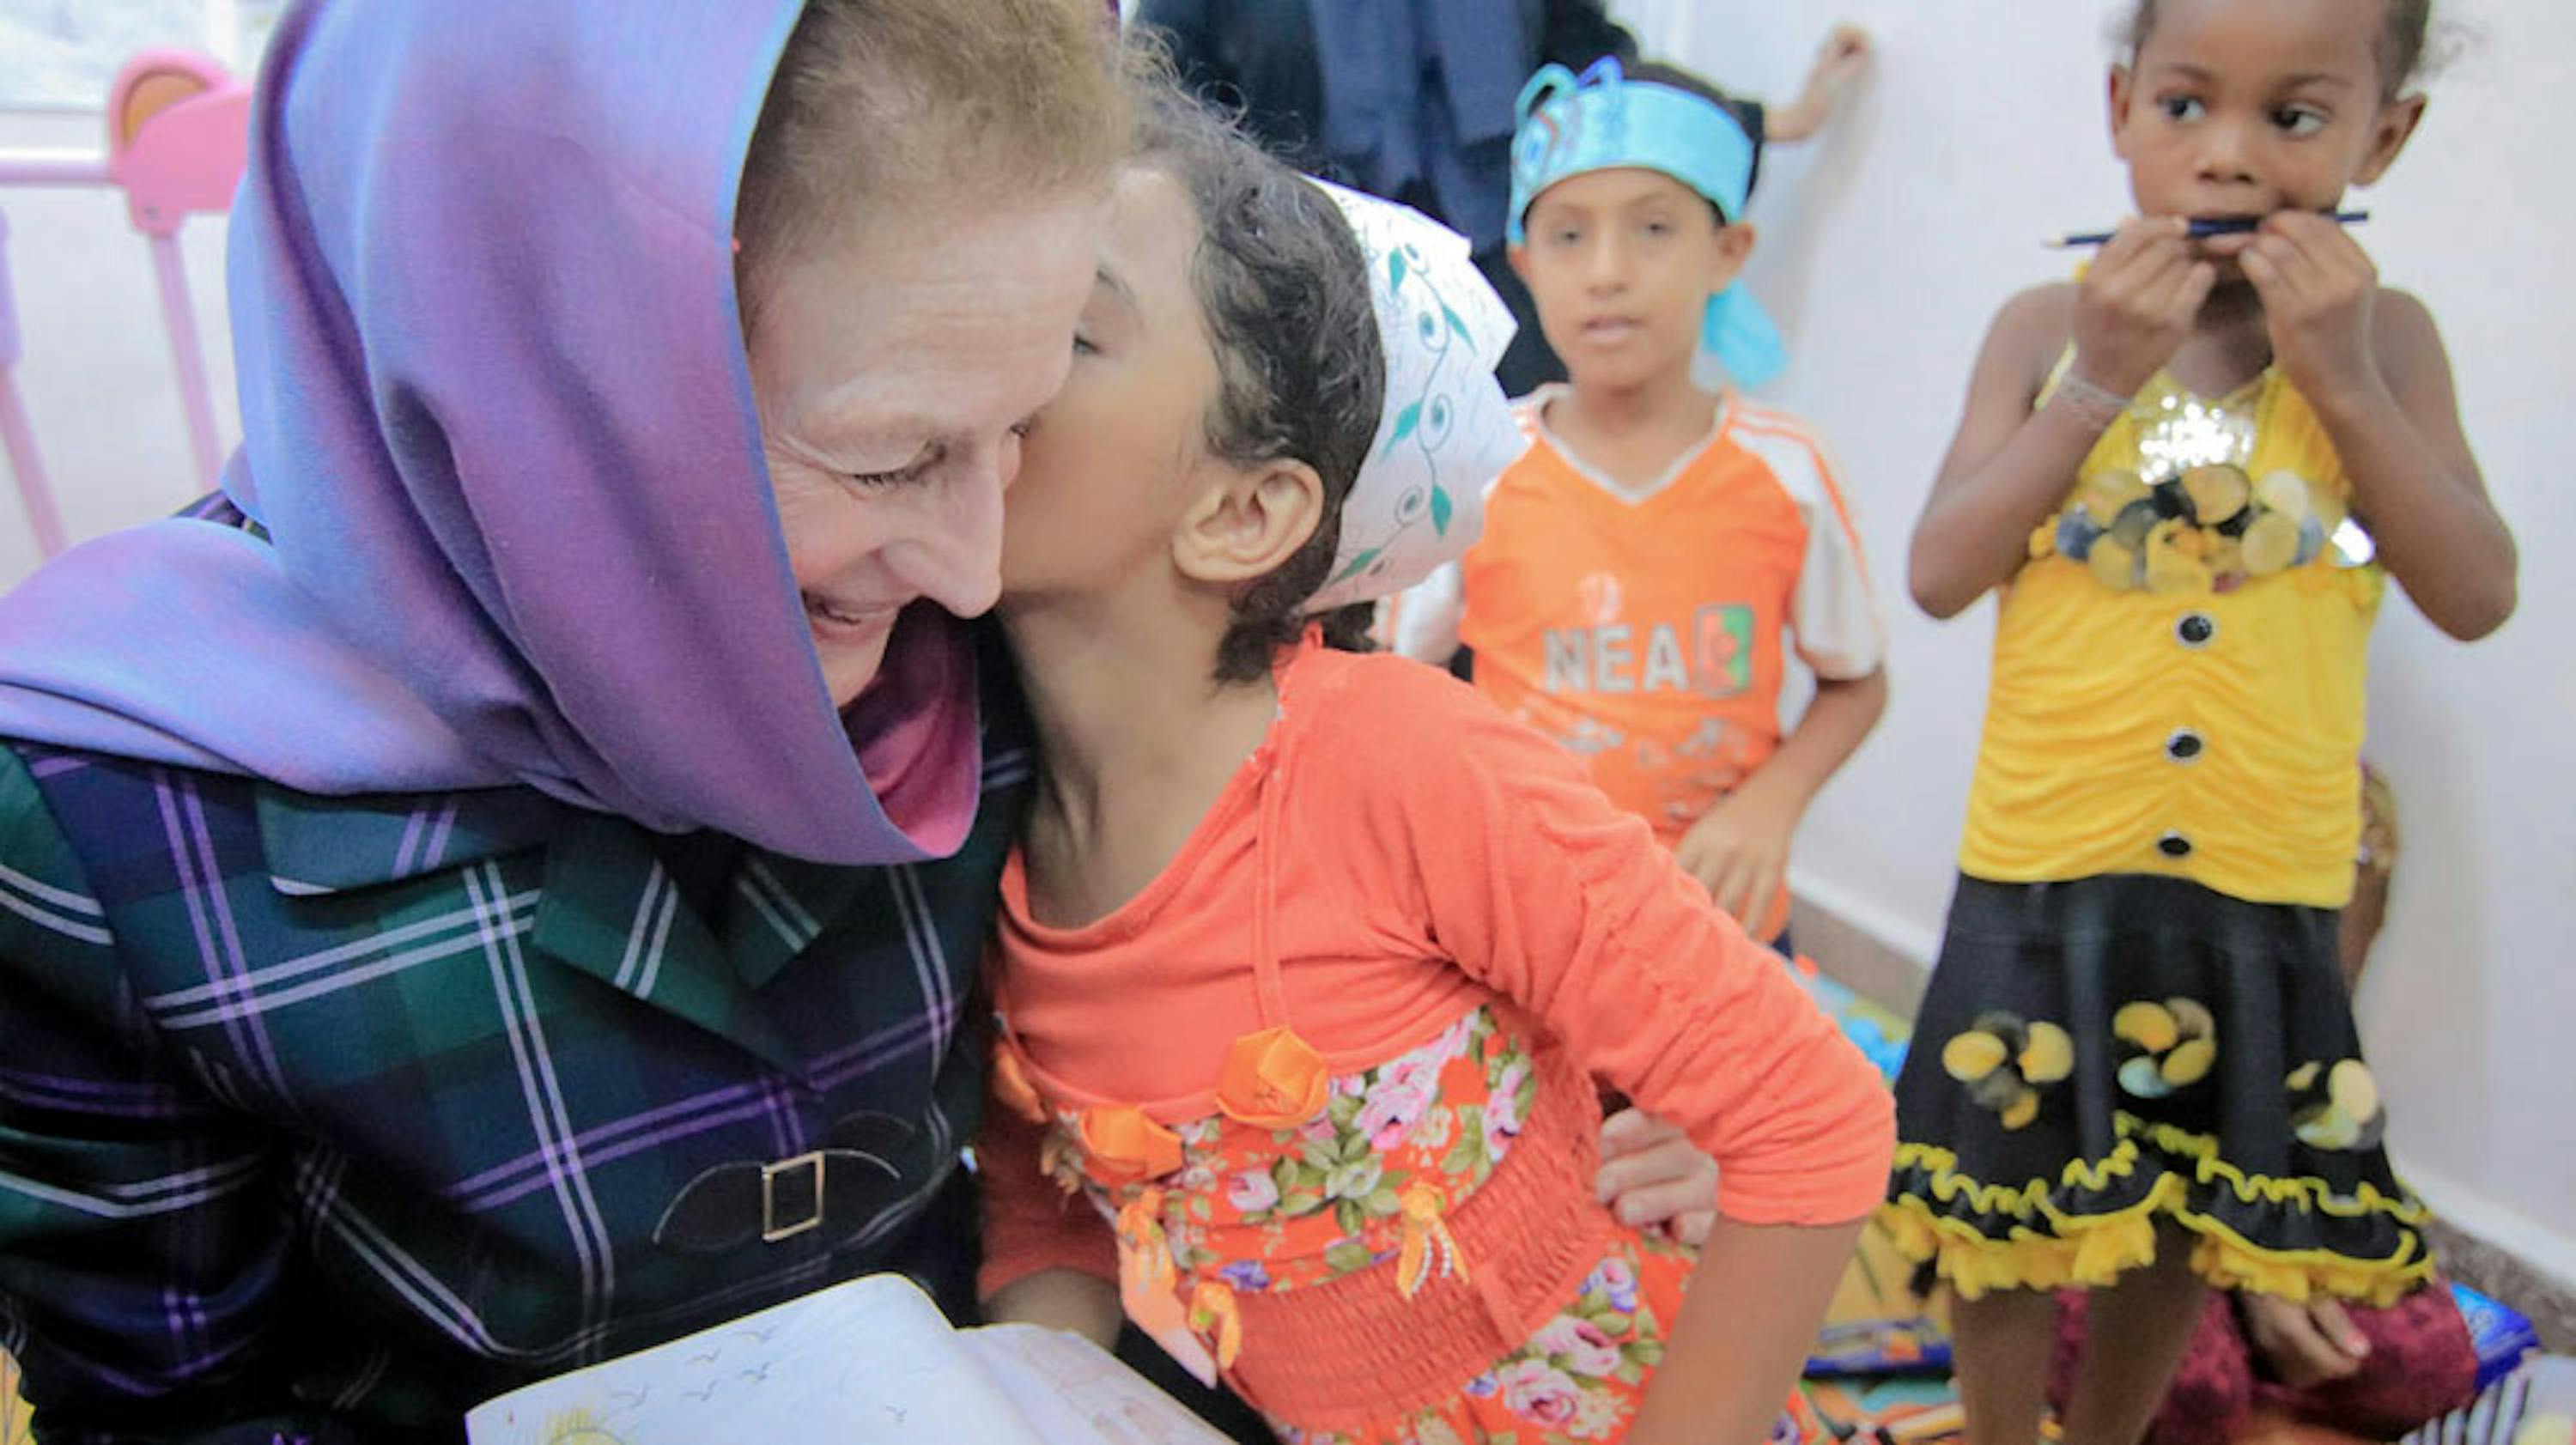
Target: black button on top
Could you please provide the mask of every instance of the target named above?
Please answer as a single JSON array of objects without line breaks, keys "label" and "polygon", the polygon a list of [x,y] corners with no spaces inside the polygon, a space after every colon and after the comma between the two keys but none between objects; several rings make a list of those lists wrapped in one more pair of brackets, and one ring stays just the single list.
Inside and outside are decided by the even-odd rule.
[{"label": "black button on top", "polygon": [[2215,621],[2205,613],[2193,612],[2180,617],[2176,625],[2176,637],[2182,645],[2189,648],[2199,648],[2205,646],[2214,638],[2217,629]]},{"label": "black button on top", "polygon": [[2173,733],[2166,745],[2167,756],[2174,762],[2187,763],[2196,760],[2204,751],[2204,740],[2198,733],[2185,727]]},{"label": "black button on top", "polygon": [[2158,841],[2157,848],[2167,857],[2177,859],[2188,857],[2193,852],[2193,845],[2188,838],[2177,832],[2169,832]]}]

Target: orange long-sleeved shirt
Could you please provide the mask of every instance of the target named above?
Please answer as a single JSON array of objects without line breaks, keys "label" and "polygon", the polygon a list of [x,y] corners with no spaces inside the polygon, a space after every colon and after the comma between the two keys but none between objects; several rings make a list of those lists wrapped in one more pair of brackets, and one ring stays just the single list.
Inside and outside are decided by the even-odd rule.
[{"label": "orange long-sleeved shirt", "polygon": [[[1335,653],[1310,642],[1282,662],[1280,720],[1163,874],[1117,912],[1081,928],[1053,929],[1032,921],[1019,858],[1006,869],[998,964],[1009,1024],[1040,1091],[1062,1104],[1136,1104],[1167,1125],[1207,1117],[1228,1045],[1264,1025],[1252,964],[1262,849],[1268,848],[1286,1019],[1341,1073],[1372,1067],[1416,1046],[1493,995],[1508,997],[1586,1070],[1683,1129],[1721,1165],[1721,1213],[1739,1222],[1825,1224],[1864,1216],[1882,1197],[1893,1140],[1891,1106],[1876,1072],[1764,950],[1722,915],[1638,819],[1613,807],[1566,754],[1449,677],[1406,660]],[[988,1205],[986,1290],[1055,1264],[1113,1274],[1105,1224],[1038,1173],[1035,1127],[998,1118],[985,1140]]]}]

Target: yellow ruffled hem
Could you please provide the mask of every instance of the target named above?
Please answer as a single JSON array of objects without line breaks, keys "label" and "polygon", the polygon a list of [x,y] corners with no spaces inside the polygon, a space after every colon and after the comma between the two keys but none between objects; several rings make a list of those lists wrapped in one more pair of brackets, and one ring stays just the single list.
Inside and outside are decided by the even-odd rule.
[{"label": "yellow ruffled hem", "polygon": [[[2056,1181],[2040,1179],[2019,1187],[1985,1184],[1957,1171],[1955,1154],[1932,1145],[1901,1144],[1895,1167],[1925,1173],[1933,1197],[1946,1204],[1964,1199],[1973,1213],[2017,1219],[2007,1239],[1995,1240],[1911,1194],[1882,1205],[1876,1216],[1900,1254],[1929,1262],[1964,1300],[1998,1290],[2105,1286],[2156,1257],[2156,1219],[2170,1219],[2195,1233],[2192,1269],[2215,1287],[2304,1300],[2321,1293],[2387,1307],[2431,1278],[2432,1264],[2416,1231],[2429,1215],[2418,1202],[2386,1195],[2366,1183],[2352,1196],[2338,1196],[2324,1180],[2248,1175],[2218,1157],[2214,1139],[2122,1114],[2115,1119],[2122,1138],[2111,1155],[2100,1161],[2072,1160]],[[2308,1212],[2345,1217],[2381,1214],[2409,1231],[2398,1254],[2386,1260],[2359,1260],[2327,1251],[2271,1249],[2247,1240],[2214,1216],[2188,1207],[2187,1180],[2166,1172],[2135,1205],[2101,1215],[2074,1215],[2056,1208],[2048,1197],[2062,1187],[2096,1190],[2136,1172],[2142,1137],[2166,1154],[2192,1159],[2199,1183],[2224,1185],[2243,1201],[2294,1205]]]}]

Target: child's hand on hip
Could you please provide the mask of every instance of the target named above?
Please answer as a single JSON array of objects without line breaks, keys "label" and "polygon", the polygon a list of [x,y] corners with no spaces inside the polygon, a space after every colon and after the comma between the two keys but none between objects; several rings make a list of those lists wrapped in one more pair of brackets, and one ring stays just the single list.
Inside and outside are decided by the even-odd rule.
[{"label": "child's hand on hip", "polygon": [[1597,1180],[1597,1195],[1624,1225],[1657,1231],[1681,1243],[1696,1245],[1703,1241],[1716,1220],[1717,1164],[1677,1127],[1631,1106],[1606,1120],[1601,1137],[1601,1165]]},{"label": "child's hand on hip", "polygon": [[2217,267],[2200,255],[2188,237],[2188,220],[2177,216],[2132,219],[2104,246],[2079,286],[2072,327],[2076,353],[2073,371],[2086,382],[2121,396],[2133,395],[2168,361],[2192,333],[2200,307],[2215,286]]},{"label": "child's hand on hip", "polygon": [[2240,254],[2240,265],[2261,298],[2277,364],[2295,386],[2312,399],[2369,394],[2382,388],[2371,337],[2372,315],[2380,284],[2374,262],[2347,230],[2329,218],[2302,211],[2282,211],[2269,216]]},{"label": "child's hand on hip", "polygon": [[1722,799],[1683,836],[1676,848],[1676,857],[1684,869],[1708,889],[1713,901],[1763,943],[1770,938],[1757,932],[1768,922],[1784,881],[1788,854],[1801,811],[1794,799],[1776,796],[1753,781]]}]

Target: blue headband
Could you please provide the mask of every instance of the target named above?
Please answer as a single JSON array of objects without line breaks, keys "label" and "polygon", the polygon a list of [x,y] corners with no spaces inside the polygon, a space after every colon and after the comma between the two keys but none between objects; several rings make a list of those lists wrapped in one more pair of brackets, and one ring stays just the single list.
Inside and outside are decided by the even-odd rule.
[{"label": "blue headband", "polygon": [[[1597,170],[1629,167],[1651,169],[1673,177],[1716,205],[1729,222],[1742,219],[1754,169],[1756,145],[1736,118],[1720,105],[1675,87],[1626,79],[1615,57],[1604,57],[1578,76],[1560,64],[1544,65],[1525,85],[1518,99],[1507,238],[1514,245],[1525,244],[1524,216],[1539,194],[1566,178]],[[1765,311],[1738,283],[1710,297],[1703,318],[1699,358],[1714,362],[1741,385],[1758,385],[1780,372],[1787,360],[1782,337]]]}]

